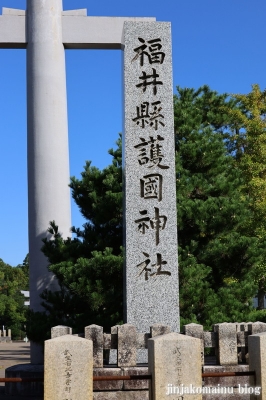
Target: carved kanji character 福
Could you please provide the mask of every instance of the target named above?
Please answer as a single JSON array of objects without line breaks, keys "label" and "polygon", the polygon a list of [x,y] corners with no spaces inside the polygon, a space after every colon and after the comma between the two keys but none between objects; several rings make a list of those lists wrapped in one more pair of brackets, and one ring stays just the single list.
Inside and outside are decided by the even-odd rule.
[{"label": "carved kanji character \u798f", "polygon": [[144,39],[139,37],[138,40],[143,44],[133,50],[137,53],[135,56],[132,60],[132,62],[140,58],[140,65],[143,66],[144,64],[144,57],[147,57],[149,64],[158,63],[162,64],[164,60],[165,56],[164,52],[160,51],[162,47],[160,38],[153,39],[146,42]]}]

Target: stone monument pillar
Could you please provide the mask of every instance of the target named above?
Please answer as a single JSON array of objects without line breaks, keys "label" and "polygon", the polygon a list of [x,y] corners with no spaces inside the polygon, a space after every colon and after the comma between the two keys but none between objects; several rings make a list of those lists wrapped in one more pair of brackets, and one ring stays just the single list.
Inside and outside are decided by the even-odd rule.
[{"label": "stone monument pillar", "polygon": [[249,393],[251,394],[250,399],[253,400],[266,400],[266,332],[248,335],[249,362],[249,367],[250,371],[255,371],[255,383],[254,380],[254,376],[250,376],[250,385],[251,387]]},{"label": "stone monument pillar", "polygon": [[44,383],[44,400],[93,400],[93,341],[70,335],[66,335],[45,341]]},{"label": "stone monument pillar", "polygon": [[124,162],[125,184],[124,227],[126,258],[124,275],[125,279],[124,287],[125,291],[124,303],[126,307],[124,321],[134,325],[142,332],[148,332],[151,325],[158,323],[170,326],[172,331],[179,332],[178,279],[176,200],[175,156],[173,105],[171,35],[170,23],[160,22],[138,22],[124,21],[124,73],[125,107]]},{"label": "stone monument pillar", "polygon": [[177,400],[202,400],[202,393],[201,350],[201,340],[173,332],[168,334],[155,337],[148,340],[148,364],[149,372],[152,376],[152,380],[149,382],[150,386],[149,395],[149,400],[166,400],[170,399]]},{"label": "stone monument pillar", "polygon": [[[70,212],[69,171],[68,135],[65,65],[65,57],[62,36],[62,0],[27,0],[27,112],[28,134],[28,169],[29,225],[30,279],[30,300],[31,308],[35,311],[41,311],[40,300],[39,296],[44,289],[56,290],[57,283],[53,276],[47,269],[47,260],[40,250],[42,244],[42,238],[47,237],[47,229],[50,221],[55,220],[64,236],[69,236],[71,223]],[[38,363],[42,361],[42,355],[32,345],[31,363]]]}]

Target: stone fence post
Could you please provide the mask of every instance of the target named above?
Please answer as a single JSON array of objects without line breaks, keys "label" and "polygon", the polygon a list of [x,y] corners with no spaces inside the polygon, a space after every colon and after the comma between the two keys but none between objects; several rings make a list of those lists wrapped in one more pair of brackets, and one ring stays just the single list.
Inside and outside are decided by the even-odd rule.
[{"label": "stone fence post", "polygon": [[255,321],[257,322],[249,323],[248,324],[248,331],[249,335],[252,335],[264,332],[266,331],[266,323],[264,323],[259,321]]},{"label": "stone fence post", "polygon": [[118,344],[117,363],[118,367],[127,367],[136,366],[137,358],[137,334],[136,327],[130,324],[125,324],[117,327],[118,339]]},{"label": "stone fence post", "polygon": [[[148,340],[148,364],[149,372],[152,376],[150,387],[150,400],[168,400],[173,397],[176,400],[202,400],[201,351],[201,340],[196,338],[179,334],[174,332],[165,335],[157,336]],[[175,395],[174,397],[170,395]]]},{"label": "stone fence post", "polygon": [[[256,334],[248,336],[249,356],[249,368],[251,371],[255,371],[255,383],[253,377],[251,377],[250,382],[250,395],[251,393],[250,399],[253,400],[266,400],[266,332]],[[252,393],[251,388],[253,388]]]},{"label": "stone fence post", "polygon": [[201,341],[201,362],[203,366],[204,364],[204,338],[203,325],[192,323],[184,325],[184,333],[185,335],[200,339]]},{"label": "stone fence post", "polygon": [[53,339],[57,337],[63,336],[68,334],[71,335],[72,335],[72,328],[67,326],[59,325],[58,326],[52,327],[51,330],[51,338]]},{"label": "stone fence post", "polygon": [[92,341],[70,335],[66,335],[45,341],[44,377],[44,400],[74,400],[78,399],[83,400],[93,400],[93,348]]},{"label": "stone fence post", "polygon": [[92,325],[85,327],[85,339],[87,339],[92,340],[93,344],[93,364],[94,368],[102,368],[103,366],[103,327],[96,325]]},{"label": "stone fence post", "polygon": [[219,349],[216,349],[218,357],[218,361],[220,365],[238,365],[237,342],[237,330],[236,323],[221,323],[214,325],[214,331],[217,332],[218,338],[217,345]]}]

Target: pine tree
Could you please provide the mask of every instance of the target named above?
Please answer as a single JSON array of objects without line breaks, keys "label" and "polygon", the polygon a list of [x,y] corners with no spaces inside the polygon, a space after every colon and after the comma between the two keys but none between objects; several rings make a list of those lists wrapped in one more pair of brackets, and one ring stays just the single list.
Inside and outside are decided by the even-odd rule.
[{"label": "pine tree", "polygon": [[194,321],[202,323],[208,328],[213,322],[235,321],[244,317],[250,309],[251,298],[254,293],[254,282],[251,278],[252,268],[256,258],[256,238],[246,235],[246,227],[251,216],[247,199],[241,192],[243,181],[240,170],[236,168],[235,159],[227,153],[224,140],[224,136],[230,122],[230,115],[229,111],[235,108],[235,102],[224,95],[219,95],[205,86],[198,90],[178,88],[178,95],[174,97],[175,113],[177,164],[177,202],[180,269],[180,312],[184,322]]},{"label": "pine tree", "polygon": [[[121,136],[117,142],[118,148],[114,152],[113,148],[108,152],[114,157],[111,165],[101,171],[87,162],[79,180],[72,176],[70,185],[73,197],[87,221],[83,226],[83,229],[73,227],[72,231],[77,236],[73,239],[62,240],[55,222],[51,222],[49,230],[54,240],[44,240],[44,252],[51,264],[50,269],[57,277],[61,286],[61,291],[67,299],[63,302],[68,305],[68,309],[64,312],[65,318],[62,314],[55,316],[62,323],[67,321],[82,331],[85,325],[96,323],[108,329],[122,320],[123,307],[122,303],[123,293],[122,282],[123,278],[122,235],[122,159]],[[49,313],[56,313],[57,308],[53,307],[55,298],[53,294],[46,292],[43,296],[43,305]]]},{"label": "pine tree", "polygon": [[261,91],[259,85],[256,84],[252,86],[252,91],[245,95],[234,95],[238,105],[237,109],[231,109],[230,114],[232,119],[231,126],[231,133],[229,140],[232,149],[235,153],[236,160],[244,178],[244,184],[242,188],[243,194],[249,198],[249,209],[253,212],[247,228],[250,235],[255,235],[258,239],[258,245],[261,255],[261,260],[254,269],[254,273],[258,291],[258,309],[264,309],[264,298],[266,291],[266,253],[265,249],[266,241],[266,144],[266,90]]},{"label": "pine tree", "polygon": [[[247,197],[242,193],[243,179],[234,157],[229,152],[225,139],[231,119],[230,110],[235,109],[237,104],[225,94],[220,95],[204,86],[196,90],[178,88],[178,94],[174,99],[176,148],[177,196],[180,275],[180,307],[182,323],[195,322],[203,323],[207,327],[216,322],[245,320],[251,309],[251,299],[256,290],[252,273],[254,265],[258,262],[257,238],[249,234],[247,230],[248,222],[252,216]],[[88,161],[80,179],[71,178],[72,195],[87,221],[81,229],[73,228],[76,238],[63,240],[55,223],[51,222],[50,231],[53,240],[45,241],[43,250],[50,262],[50,270],[55,273],[62,288],[61,299],[57,298],[58,294],[44,293],[44,307],[59,320],[68,322],[79,329],[86,324],[97,323],[107,328],[122,320],[122,194],[121,137],[117,149],[109,151],[113,158],[113,163],[102,171],[92,166]]]}]

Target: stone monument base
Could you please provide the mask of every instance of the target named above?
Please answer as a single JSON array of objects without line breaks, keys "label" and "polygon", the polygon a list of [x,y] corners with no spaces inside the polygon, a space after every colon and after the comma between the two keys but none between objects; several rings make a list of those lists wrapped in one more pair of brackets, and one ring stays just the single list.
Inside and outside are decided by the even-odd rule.
[{"label": "stone monument base", "polygon": [[[101,381],[94,382],[94,386],[93,400],[149,400],[149,395],[148,388],[149,384],[148,380],[132,381]],[[43,382],[33,382],[31,383],[6,383],[5,387],[6,395],[14,396],[19,395],[22,397],[29,398],[33,397],[43,399]],[[28,377],[43,378],[44,372],[43,365],[21,364],[6,368],[6,378],[17,377],[30,378]],[[105,366],[102,368],[94,368],[94,376],[110,376],[133,375],[143,375],[148,374],[148,367],[144,366],[117,368],[117,366]],[[246,383],[249,387],[249,376],[231,377],[209,378],[204,378],[204,386],[217,387],[217,386],[236,387],[239,383],[243,388]],[[248,371],[249,367],[246,363],[241,365],[230,366],[206,365],[202,368],[204,372]],[[203,400],[229,399],[240,400],[250,400],[249,394],[240,394],[236,388],[233,394],[222,395],[222,394],[203,395]]]},{"label": "stone monument base", "polygon": [[[212,388],[216,387],[229,388],[227,387],[234,388],[234,394],[208,394],[202,396],[203,400],[216,400],[220,399],[237,400],[250,400],[250,394],[240,393],[238,386],[239,385],[244,389],[246,384],[249,388],[249,376],[238,376],[236,377],[232,376],[230,377],[214,377],[204,378],[204,387],[208,387]],[[249,371],[249,364],[240,364],[238,365],[230,365],[226,366],[214,365],[203,365],[203,373],[210,373],[233,372],[245,372]]]},{"label": "stone monument base", "polygon": [[94,392],[93,395],[93,400],[149,400],[149,394],[148,390],[144,390],[140,391],[138,390],[136,391],[121,391],[117,392],[117,391],[113,392],[109,391],[110,392]]},{"label": "stone monument base", "polygon": [[[38,397],[43,398],[43,382],[20,382],[14,383],[10,382],[5,384],[5,394],[7,395],[14,396],[18,395],[26,398],[31,397]],[[5,378],[39,378],[44,379],[44,365],[24,364],[18,364],[5,369]]]},{"label": "stone monument base", "polygon": [[12,342],[11,337],[0,337],[0,343],[6,342],[7,344],[7,342],[10,343]]},{"label": "stone monument base", "polygon": [[[93,383],[94,397],[93,395],[94,400],[149,400],[148,386],[149,384],[148,380],[134,381],[124,381],[97,381]],[[18,395],[27,398],[33,397],[43,399],[43,382],[36,382],[14,383],[10,382],[5,384],[5,394],[12,396]],[[44,375],[44,365],[23,364],[19,364],[6,369],[5,374],[5,378],[39,378],[43,379]],[[106,366],[102,368],[94,368],[93,375],[96,376],[110,376],[135,375],[143,375],[148,374],[148,366],[122,368],[118,368],[115,366]]]}]

